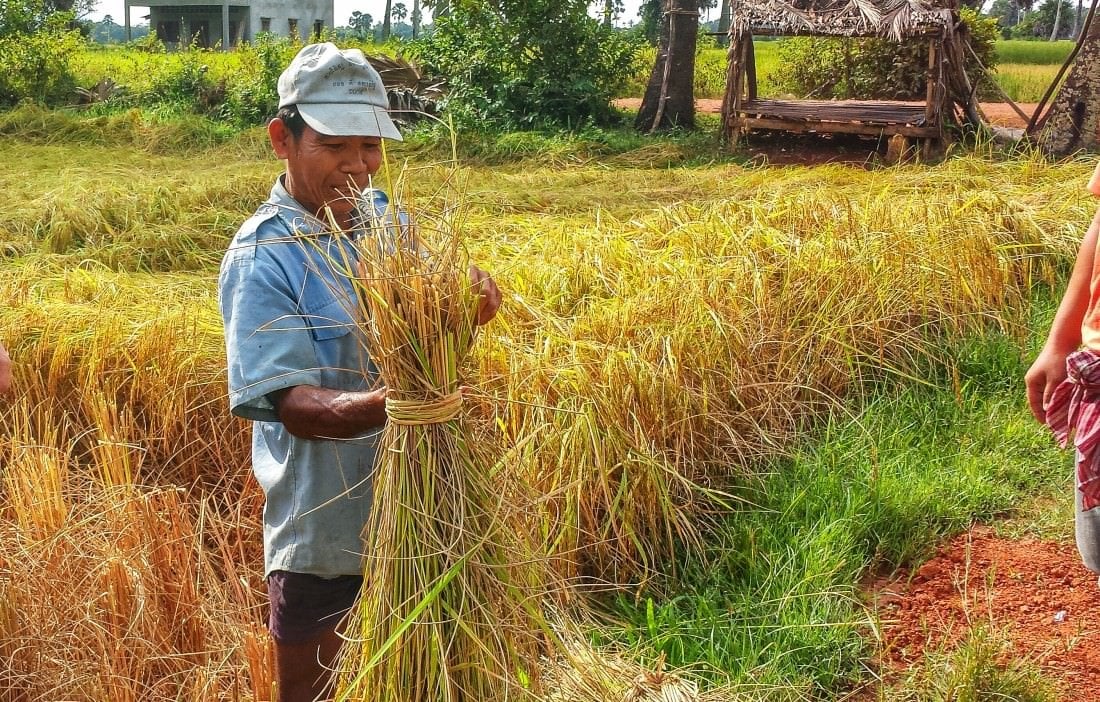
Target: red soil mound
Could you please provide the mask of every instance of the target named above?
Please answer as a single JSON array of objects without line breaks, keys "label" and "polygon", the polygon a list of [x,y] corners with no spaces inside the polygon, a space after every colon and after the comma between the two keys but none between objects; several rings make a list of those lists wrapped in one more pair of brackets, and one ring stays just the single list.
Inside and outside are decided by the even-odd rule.
[{"label": "red soil mound", "polygon": [[1097,699],[1100,686],[1100,593],[1096,575],[1085,569],[1073,544],[1061,544],[1029,539],[1014,541],[997,537],[989,528],[979,527],[952,540],[915,572],[873,586],[876,609],[883,622],[885,643],[884,666],[896,670],[917,662],[927,647],[949,647],[964,637],[974,625],[984,624],[1013,644],[1012,657],[1031,661],[1061,688],[1067,700]]}]

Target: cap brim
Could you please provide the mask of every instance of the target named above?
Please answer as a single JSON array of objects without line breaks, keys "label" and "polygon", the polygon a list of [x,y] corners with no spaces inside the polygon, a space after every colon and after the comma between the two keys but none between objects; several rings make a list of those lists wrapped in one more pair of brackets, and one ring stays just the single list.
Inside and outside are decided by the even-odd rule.
[{"label": "cap brim", "polygon": [[402,136],[385,109],[369,105],[344,103],[338,104],[320,103],[318,104],[297,104],[298,111],[308,126],[320,133],[332,136],[372,136],[402,141]]}]

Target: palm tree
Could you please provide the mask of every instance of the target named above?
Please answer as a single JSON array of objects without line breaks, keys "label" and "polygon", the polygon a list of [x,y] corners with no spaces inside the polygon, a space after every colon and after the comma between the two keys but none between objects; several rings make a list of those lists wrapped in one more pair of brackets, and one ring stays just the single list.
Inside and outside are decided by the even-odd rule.
[{"label": "palm tree", "polygon": [[359,38],[365,38],[370,31],[373,20],[372,15],[357,11],[353,11],[349,19],[349,26]]},{"label": "palm tree", "polygon": [[400,23],[407,17],[408,13],[407,8],[403,2],[397,2],[392,9],[392,16],[395,22]]}]

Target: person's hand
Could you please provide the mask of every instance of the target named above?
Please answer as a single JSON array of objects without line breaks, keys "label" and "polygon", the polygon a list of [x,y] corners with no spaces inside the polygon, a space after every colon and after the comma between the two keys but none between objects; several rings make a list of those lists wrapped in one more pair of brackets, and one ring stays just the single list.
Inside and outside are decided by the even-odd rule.
[{"label": "person's hand", "polygon": [[471,266],[469,271],[471,284],[479,295],[476,323],[480,325],[486,324],[494,318],[500,306],[502,299],[501,293],[495,282],[490,275],[476,266]]},{"label": "person's hand", "polygon": [[1028,403],[1032,413],[1040,423],[1046,424],[1046,407],[1057,386],[1067,377],[1066,364],[1067,353],[1044,349],[1038,356],[1025,375],[1025,381]]},{"label": "person's hand", "polygon": [[0,394],[7,393],[10,389],[12,380],[11,363],[9,355],[1,343],[0,345]]}]

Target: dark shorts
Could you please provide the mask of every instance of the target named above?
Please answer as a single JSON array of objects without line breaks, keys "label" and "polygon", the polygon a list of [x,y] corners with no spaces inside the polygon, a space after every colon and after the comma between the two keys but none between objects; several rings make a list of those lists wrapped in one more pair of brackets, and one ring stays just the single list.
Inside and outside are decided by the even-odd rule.
[{"label": "dark shorts", "polygon": [[269,629],[275,641],[285,644],[298,644],[308,642],[327,630],[334,630],[354,604],[363,581],[362,576],[349,575],[328,579],[319,576],[281,571],[273,571],[267,578],[268,597],[270,605]]}]

